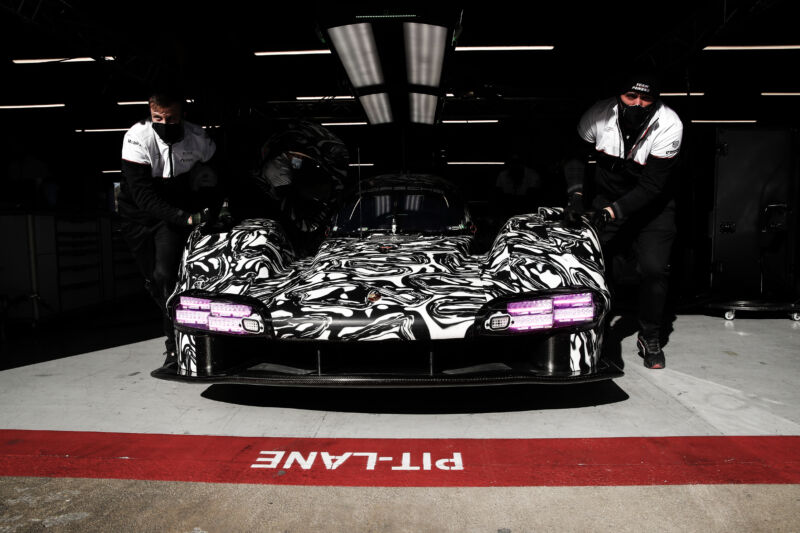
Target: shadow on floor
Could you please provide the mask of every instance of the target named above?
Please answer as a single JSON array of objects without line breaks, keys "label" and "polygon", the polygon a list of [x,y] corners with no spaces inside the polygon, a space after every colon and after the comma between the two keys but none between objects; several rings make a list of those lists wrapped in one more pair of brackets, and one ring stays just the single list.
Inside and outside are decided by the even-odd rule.
[{"label": "shadow on floor", "polygon": [[[617,289],[616,298],[613,302],[613,308],[606,318],[606,326],[603,344],[603,357],[617,366],[621,369],[625,367],[622,355],[622,341],[631,336],[636,337],[639,329],[635,288],[627,288],[627,292]],[[664,311],[662,327],[660,333],[660,341],[663,349],[668,345],[670,337],[674,330],[674,324],[677,318],[674,302],[668,302]]]},{"label": "shadow on floor", "polygon": [[163,336],[159,310],[148,295],[143,292],[114,302],[109,302],[81,310],[62,313],[57,318],[40,322],[35,328],[28,322],[10,323],[6,328],[6,339],[0,346],[0,370],[9,369],[134,343]]},{"label": "shadow on floor", "polygon": [[322,389],[220,384],[210,386],[200,395],[209,400],[240,405],[377,414],[448,414],[502,412],[580,408],[622,402],[630,397],[615,382],[610,381],[564,385],[512,385],[477,387],[383,389]]}]

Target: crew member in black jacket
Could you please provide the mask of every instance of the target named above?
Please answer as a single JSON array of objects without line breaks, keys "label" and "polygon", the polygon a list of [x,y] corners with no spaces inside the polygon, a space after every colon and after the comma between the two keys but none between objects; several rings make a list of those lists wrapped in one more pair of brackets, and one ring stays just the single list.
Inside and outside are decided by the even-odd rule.
[{"label": "crew member in black jacket", "polygon": [[[639,331],[637,346],[647,368],[665,368],[665,356],[660,344],[660,331],[667,294],[668,264],[671,247],[675,237],[675,206],[670,184],[670,177],[682,140],[683,125],[677,114],[663,103],[655,79],[651,76],[637,75],[631,77],[623,86],[617,96],[599,101],[584,113],[578,124],[579,141],[596,159],[593,187],[583,187],[584,168],[580,160],[572,160],[565,167],[569,198],[565,216],[568,222],[576,222],[588,204],[595,210],[592,219],[604,248],[607,263],[614,253],[633,247],[636,253],[639,282]],[[593,197],[583,193],[593,190]]]},{"label": "crew member in black jacket", "polygon": [[123,234],[145,279],[145,285],[162,310],[166,349],[164,366],[177,365],[177,357],[174,330],[166,309],[167,299],[174,290],[183,246],[192,226],[200,223],[196,214],[206,208],[213,214],[218,212],[221,203],[217,177],[211,163],[216,150],[215,144],[201,127],[183,120],[183,99],[179,94],[157,93],[149,98],[150,117],[135,124],[125,134],[122,149],[122,179],[118,202]]}]

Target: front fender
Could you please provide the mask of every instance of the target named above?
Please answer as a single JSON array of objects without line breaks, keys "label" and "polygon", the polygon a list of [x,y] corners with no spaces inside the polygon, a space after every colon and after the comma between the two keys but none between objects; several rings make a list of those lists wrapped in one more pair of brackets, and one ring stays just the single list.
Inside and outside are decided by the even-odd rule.
[{"label": "front fender", "polygon": [[254,282],[273,278],[284,272],[295,257],[292,247],[279,223],[270,219],[247,219],[226,232],[203,234],[202,226],[195,229],[187,240],[180,267],[178,283],[174,295],[190,289],[200,289],[212,292],[242,294],[246,292]]},{"label": "front fender", "polygon": [[483,274],[489,280],[501,285],[505,294],[510,294],[549,289],[577,287],[592,287],[608,298],[608,290],[604,274],[604,261],[598,237],[593,228],[585,220],[579,228],[568,227],[561,220],[561,208],[540,208],[539,213],[514,216],[507,221],[498,233],[484,265]]}]

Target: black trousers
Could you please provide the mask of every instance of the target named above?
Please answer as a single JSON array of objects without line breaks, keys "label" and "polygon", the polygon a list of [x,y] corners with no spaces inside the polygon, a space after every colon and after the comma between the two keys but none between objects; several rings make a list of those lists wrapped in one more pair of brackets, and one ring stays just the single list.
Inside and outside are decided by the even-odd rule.
[{"label": "black trousers", "polygon": [[179,266],[184,246],[191,228],[178,227],[162,221],[153,226],[145,226],[129,221],[123,221],[122,232],[129,247],[145,280],[145,286],[161,310],[163,317],[162,321],[164,333],[166,337],[165,346],[167,351],[176,351],[176,345],[173,325],[166,308],[166,302],[176,287]]},{"label": "black trousers", "polygon": [[638,214],[620,223],[610,222],[599,235],[603,248],[607,271],[611,267],[610,279],[614,279],[613,266],[614,258],[620,254],[634,257],[638,276],[638,317],[640,332],[643,336],[658,336],[662,324],[668,289],[670,252],[676,235],[674,203],[670,202],[649,213]]}]

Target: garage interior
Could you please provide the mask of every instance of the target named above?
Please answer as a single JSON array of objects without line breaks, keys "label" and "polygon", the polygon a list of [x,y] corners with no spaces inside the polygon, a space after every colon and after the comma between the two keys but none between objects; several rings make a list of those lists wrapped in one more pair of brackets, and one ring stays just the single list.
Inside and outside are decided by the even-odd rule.
[{"label": "garage interior", "polygon": [[[798,277],[798,123],[800,108],[798,5],[788,0],[525,6],[504,1],[481,5],[462,3],[229,4],[217,5],[2,0],[0,8],[4,58],[0,62],[3,163],[0,212],[0,531],[537,531],[541,530],[790,531],[798,529],[800,423],[796,382],[800,364],[800,281]],[[323,389],[180,384],[156,380],[148,375],[163,360],[159,317],[120,233],[114,193],[120,182],[120,147],[125,130],[147,115],[151,87],[178,81],[187,93],[187,119],[206,128],[226,164],[223,178],[238,186],[255,167],[265,139],[294,119],[318,121],[347,143],[353,180],[392,171],[441,174],[459,186],[477,223],[479,241],[490,241],[499,227],[492,192],[498,174],[515,155],[542,178],[531,208],[566,204],[564,169],[579,117],[594,101],[614,95],[615,83],[627,70],[657,67],[664,102],[678,113],[684,125],[683,144],[675,172],[678,236],[672,251],[666,370],[649,372],[636,354],[635,299],[626,294],[635,282],[621,270],[608,356],[624,368],[625,377],[595,384],[436,389]],[[397,450],[486,450],[464,455],[464,470],[481,469],[475,478],[392,478],[392,472],[343,478],[283,469],[257,478],[231,473],[242,466],[204,443],[186,468],[165,443],[164,460],[145,459],[148,434],[175,439],[208,436],[252,439],[241,446],[281,445],[304,451],[397,444]],[[358,88],[330,39],[330,27],[367,22],[373,25],[384,81]],[[440,80],[407,82],[402,24],[411,20],[447,28]],[[522,443],[545,450],[555,441],[555,452],[504,462],[502,450]],[[378,110],[365,104],[373,94],[387,94],[387,107]],[[433,101],[422,118],[410,92]],[[726,451],[706,457],[695,447],[715,448]],[[627,452],[598,455],[605,445]],[[552,478],[535,474],[550,467]]]}]

